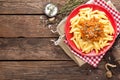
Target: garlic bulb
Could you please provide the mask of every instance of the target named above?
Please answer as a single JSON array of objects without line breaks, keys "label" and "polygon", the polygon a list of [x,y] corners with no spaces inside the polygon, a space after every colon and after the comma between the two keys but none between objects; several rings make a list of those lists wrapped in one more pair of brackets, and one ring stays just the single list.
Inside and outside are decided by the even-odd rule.
[{"label": "garlic bulb", "polygon": [[48,17],[52,17],[56,15],[58,12],[58,7],[55,5],[51,3],[50,3],[46,5],[45,8],[45,13]]}]

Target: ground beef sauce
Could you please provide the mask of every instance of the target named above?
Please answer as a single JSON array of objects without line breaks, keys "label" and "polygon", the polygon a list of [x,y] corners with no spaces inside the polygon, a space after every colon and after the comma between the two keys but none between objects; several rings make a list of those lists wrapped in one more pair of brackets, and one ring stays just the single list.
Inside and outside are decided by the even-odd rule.
[{"label": "ground beef sauce", "polygon": [[104,36],[104,32],[103,29],[104,25],[100,22],[99,21],[99,20],[94,17],[89,20],[87,20],[79,24],[83,27],[80,28],[80,32],[81,32],[82,39],[86,41],[86,40],[95,41],[99,41],[100,38]]}]

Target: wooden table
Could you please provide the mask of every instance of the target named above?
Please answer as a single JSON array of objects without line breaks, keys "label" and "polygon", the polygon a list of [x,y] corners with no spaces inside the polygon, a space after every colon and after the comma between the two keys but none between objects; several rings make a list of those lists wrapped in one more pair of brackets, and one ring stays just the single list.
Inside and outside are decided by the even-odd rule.
[{"label": "wooden table", "polygon": [[[59,9],[64,5],[67,0],[0,0],[0,80],[108,80],[105,75],[106,70],[105,70],[104,66],[106,62],[105,58],[101,61],[98,67],[99,68],[94,68],[87,64],[83,65],[82,67],[78,67],[78,65],[66,55],[64,51],[58,46],[55,46],[51,40],[55,40],[58,38],[58,34],[56,34],[52,33],[48,27],[49,26],[55,30],[57,25],[56,23],[50,24],[48,22],[48,16],[47,18],[43,12],[44,8],[44,7],[47,3],[51,2],[55,4],[59,7]],[[112,68],[113,76],[110,80],[120,80],[120,70],[116,68]],[[115,5],[120,12],[120,5],[119,0],[111,0]],[[59,17],[55,18],[59,20]]]}]

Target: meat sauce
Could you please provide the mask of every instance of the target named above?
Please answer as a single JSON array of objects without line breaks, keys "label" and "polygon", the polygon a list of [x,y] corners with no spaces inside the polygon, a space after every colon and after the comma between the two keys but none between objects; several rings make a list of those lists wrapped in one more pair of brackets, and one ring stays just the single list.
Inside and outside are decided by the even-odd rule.
[{"label": "meat sauce", "polygon": [[80,30],[81,34],[83,40],[98,41],[99,41],[100,38],[104,36],[104,32],[103,29],[104,25],[100,22],[99,21],[99,20],[94,17],[89,20],[87,20],[79,24],[82,26]]}]

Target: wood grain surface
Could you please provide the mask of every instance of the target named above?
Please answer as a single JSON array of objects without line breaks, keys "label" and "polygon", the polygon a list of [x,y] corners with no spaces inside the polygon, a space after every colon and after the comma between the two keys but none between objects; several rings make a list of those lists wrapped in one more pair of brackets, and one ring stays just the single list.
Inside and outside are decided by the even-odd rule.
[{"label": "wood grain surface", "polygon": [[[117,68],[110,68],[113,74],[112,78],[108,79],[105,74],[106,70],[105,70],[104,66],[106,62],[106,58],[102,59],[102,60],[98,66],[98,68],[94,68],[91,66],[87,64],[83,65],[82,67],[78,67],[78,65],[69,58],[65,53],[59,46],[55,46],[51,40],[57,40],[57,39],[59,35],[56,32],[55,34],[50,31],[50,29],[56,30],[56,27],[58,23],[55,22],[51,24],[48,20],[49,19],[44,13],[44,8],[46,4],[51,2],[58,6],[58,7],[60,11],[61,7],[69,0],[0,0],[0,80],[120,80],[120,69],[117,65]],[[119,0],[111,0],[118,10],[119,12],[120,10],[120,5]],[[56,17],[55,21],[57,21],[57,22],[64,17],[60,16],[60,14],[59,13]],[[85,2],[89,0],[81,0]]]},{"label": "wood grain surface", "polygon": [[55,24],[53,25],[49,24],[51,25],[47,25],[47,17],[43,15],[37,15],[39,16],[35,15],[34,16],[28,15],[0,15],[0,37],[57,37],[57,35],[52,33],[48,27],[49,26],[56,28]]},{"label": "wood grain surface", "polygon": [[59,8],[64,5],[67,0],[0,0],[0,14],[44,14],[44,8],[47,3],[52,3],[59,7]]},{"label": "wood grain surface", "polygon": [[71,60],[59,46],[55,46],[53,42],[50,40],[55,40],[58,38],[0,38],[0,60]]},{"label": "wood grain surface", "polygon": [[0,76],[1,80],[14,80],[12,79],[17,80],[118,80],[120,79],[116,76],[120,76],[119,75],[117,70],[117,73],[113,72],[114,74],[114,75],[111,79],[107,79],[104,74],[105,74],[106,70],[105,72],[104,65],[103,67],[104,62],[101,62],[100,66],[96,69],[92,67],[91,67],[88,65],[87,64],[80,68],[72,61],[42,61],[38,62],[36,61],[37,62],[30,61],[28,62],[24,61],[20,62],[16,62],[12,61],[14,62],[0,62]]}]

